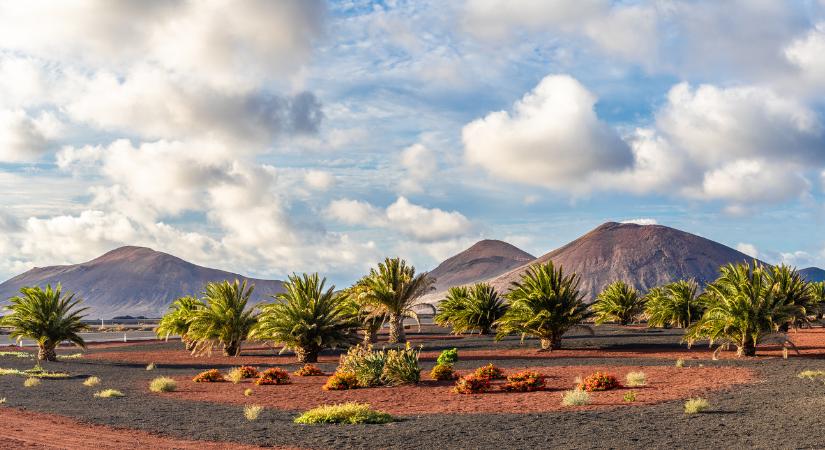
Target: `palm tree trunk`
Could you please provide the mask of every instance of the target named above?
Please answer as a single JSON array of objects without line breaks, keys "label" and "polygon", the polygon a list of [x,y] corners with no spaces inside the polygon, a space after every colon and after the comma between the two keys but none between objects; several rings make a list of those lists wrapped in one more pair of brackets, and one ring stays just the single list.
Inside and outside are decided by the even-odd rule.
[{"label": "palm tree trunk", "polygon": [[541,351],[549,351],[556,350],[561,348],[561,337],[554,334],[540,339]]},{"label": "palm tree trunk", "polygon": [[224,344],[223,355],[226,356],[230,356],[235,357],[240,355],[240,350],[241,350],[239,341],[231,341]]},{"label": "palm tree trunk", "polygon": [[50,343],[46,343],[44,344],[38,344],[38,350],[37,361],[57,361],[55,349],[55,345]]},{"label": "palm tree trunk", "polygon": [[297,347],[294,349],[298,363],[313,363],[317,362],[318,358],[319,349],[312,347]]},{"label": "palm tree trunk", "polygon": [[364,331],[364,335],[362,343],[366,346],[366,345],[373,344],[377,343],[378,339],[378,330],[374,328],[370,327],[363,330]]},{"label": "palm tree trunk", "polygon": [[755,343],[752,338],[748,337],[743,340],[741,345],[738,350],[740,356],[752,357],[756,355],[756,348]]},{"label": "palm tree trunk", "polygon": [[388,343],[392,344],[401,343],[406,343],[406,338],[403,323],[403,316],[401,315],[392,314],[389,319],[390,325]]}]

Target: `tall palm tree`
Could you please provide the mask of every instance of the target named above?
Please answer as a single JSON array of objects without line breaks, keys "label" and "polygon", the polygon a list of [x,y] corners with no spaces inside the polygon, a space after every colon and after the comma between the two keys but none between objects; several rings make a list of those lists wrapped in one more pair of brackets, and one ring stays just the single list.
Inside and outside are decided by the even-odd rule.
[{"label": "tall palm tree", "polygon": [[366,283],[361,279],[345,291],[348,297],[350,307],[359,324],[359,328],[363,333],[363,345],[376,344],[378,340],[378,333],[383,325],[387,321],[387,317],[383,310],[370,303],[368,295],[369,290]]},{"label": "tall palm tree", "polygon": [[451,326],[454,333],[459,334],[467,332],[477,331],[483,335],[489,334],[495,322],[503,316],[508,307],[505,301],[492,286],[486,283],[477,283],[471,287],[459,286],[449,289],[446,297],[439,305],[440,310],[435,317],[435,322],[442,326]]},{"label": "tall palm tree", "polygon": [[19,342],[26,338],[35,340],[38,345],[37,361],[57,361],[55,347],[64,341],[69,341],[80,347],[85,349],[85,342],[79,333],[89,327],[82,322],[84,312],[88,308],[77,308],[82,300],[74,298],[74,294],[62,293],[62,288],[59,283],[54,289],[48,284],[45,290],[39,287],[24,287],[20,289],[21,295],[9,299],[10,305],[3,308],[11,313],[0,319],[0,325],[12,328],[10,336]]},{"label": "tall palm tree", "polygon": [[324,289],[326,279],[320,279],[318,274],[291,275],[284,285],[285,291],[275,296],[278,302],[260,307],[261,313],[257,324],[249,336],[261,340],[271,340],[283,344],[285,349],[294,349],[298,362],[317,362],[318,355],[321,350],[355,343],[358,339],[356,333],[358,323],[350,305],[347,293],[334,293],[334,286]]},{"label": "tall palm tree", "polygon": [[663,286],[651,289],[646,296],[645,312],[649,327],[670,327],[685,328],[689,326],[691,322],[700,318],[704,309],[703,302],[703,296],[699,292],[699,285],[694,279],[677,281]]},{"label": "tall palm tree", "polygon": [[774,336],[786,325],[793,325],[806,319],[804,307],[789,301],[787,296],[782,295],[771,273],[771,269],[755,261],[752,265],[745,263],[735,265],[730,264],[720,269],[720,277],[706,288],[706,310],[700,319],[687,329],[685,340],[690,344],[700,339],[710,339],[710,345],[719,344],[718,350],[731,344],[737,346],[737,356],[755,356],[756,346],[768,338]]},{"label": "tall palm tree", "polygon": [[521,333],[522,337],[531,336],[539,338],[542,350],[560,349],[562,336],[571,329],[578,327],[593,331],[581,324],[593,314],[583,300],[583,295],[578,288],[580,277],[575,274],[565,276],[561,267],[556,268],[550,260],[545,264],[536,264],[530,267],[519,282],[514,282],[507,296],[510,301],[510,307],[503,317],[497,321],[498,330],[497,339],[501,339],[508,334]]},{"label": "tall palm tree", "polygon": [[635,288],[622,281],[617,281],[607,286],[598,296],[592,307],[592,309],[596,316],[595,323],[600,324],[608,322],[617,322],[623,325],[627,325],[636,320],[644,309],[644,298],[640,296]]},{"label": "tall palm tree", "polygon": [[373,315],[386,314],[390,326],[388,343],[406,343],[403,321],[405,317],[418,317],[413,310],[416,300],[433,288],[434,280],[425,273],[416,274],[413,266],[408,266],[405,260],[398,258],[386,258],[383,262],[378,264],[377,268],[372,268],[369,274],[359,281],[364,302],[375,307]]},{"label": "tall palm tree", "polygon": [[227,281],[206,283],[203,300],[207,306],[196,312],[189,328],[188,336],[195,341],[193,354],[200,354],[211,351],[214,345],[222,346],[224,356],[239,356],[242,341],[246,340],[250,331],[257,321],[257,317],[252,309],[247,309],[247,305],[255,286],[247,288],[245,279],[242,283],[236,279],[233,284]]},{"label": "tall palm tree", "polygon": [[157,336],[167,340],[170,335],[178,335],[188,351],[192,351],[195,344],[188,334],[190,326],[197,312],[206,308],[206,306],[201,300],[191,296],[185,296],[177,299],[171,304],[168,311],[161,319],[155,331]]}]

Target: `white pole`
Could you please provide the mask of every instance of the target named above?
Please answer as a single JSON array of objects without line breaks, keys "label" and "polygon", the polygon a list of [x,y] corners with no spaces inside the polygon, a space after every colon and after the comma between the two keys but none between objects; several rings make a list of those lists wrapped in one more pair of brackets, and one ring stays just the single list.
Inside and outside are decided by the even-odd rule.
[{"label": "white pole", "polygon": [[124,333],[123,340],[123,342],[127,342],[127,338],[126,333]]}]

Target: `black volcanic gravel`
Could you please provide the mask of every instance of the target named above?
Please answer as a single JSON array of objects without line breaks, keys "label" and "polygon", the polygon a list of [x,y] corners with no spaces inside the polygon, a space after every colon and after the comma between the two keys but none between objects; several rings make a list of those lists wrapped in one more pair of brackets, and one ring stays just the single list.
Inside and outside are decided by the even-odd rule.
[{"label": "black volcanic gravel", "polygon": [[[36,388],[24,388],[21,376],[0,376],[0,398],[7,397],[5,406],[61,414],[86,422],[138,429],[179,438],[315,448],[421,448],[430,450],[448,448],[739,448],[825,448],[824,416],[825,384],[796,377],[804,369],[825,369],[825,360],[799,357],[788,359],[701,361],[706,365],[736,365],[754,369],[762,381],[710,394],[711,412],[688,416],[683,413],[683,401],[671,401],[657,405],[581,411],[521,414],[437,415],[408,416],[393,424],[346,426],[330,425],[304,426],[291,423],[296,413],[266,409],[257,422],[245,422],[240,406],[174,400],[146,393],[145,386],[154,376],[193,376],[202,366],[159,368],[148,372],[143,365],[76,360],[45,365],[50,370],[67,370],[75,376],[68,380],[45,380]],[[678,332],[638,332],[605,327],[594,337],[580,335],[565,340],[566,347],[620,347],[678,349]],[[495,361],[502,367],[537,365],[673,365],[673,360],[622,358],[564,358],[541,361],[512,359]],[[425,342],[425,348],[519,348],[518,339],[493,344],[489,338],[474,338]],[[0,368],[31,368],[32,360],[0,356]],[[118,399],[93,399],[92,392],[109,387],[122,390],[127,397]],[[82,386],[82,380],[92,375],[102,378],[102,384],[94,388]],[[181,348],[173,342],[140,346],[141,351],[151,348]],[[485,361],[461,361],[458,367],[467,369],[481,365]],[[123,351],[127,349],[93,349],[89,352]],[[333,370],[334,364],[320,364],[324,370]]]}]

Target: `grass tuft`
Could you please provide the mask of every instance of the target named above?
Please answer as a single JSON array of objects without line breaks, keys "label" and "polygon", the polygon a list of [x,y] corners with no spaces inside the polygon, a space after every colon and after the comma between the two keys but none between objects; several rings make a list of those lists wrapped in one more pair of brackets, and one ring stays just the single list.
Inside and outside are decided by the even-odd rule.
[{"label": "grass tuft", "polygon": [[637,398],[637,395],[635,391],[630,391],[624,394],[623,400],[626,402],[635,402]]},{"label": "grass tuft", "polygon": [[24,382],[24,387],[28,387],[27,388],[39,386],[41,384],[41,380],[39,378],[33,377],[28,377]]},{"label": "grass tuft", "polygon": [[253,395],[253,390],[250,388],[248,388],[244,390],[243,395],[248,397]]},{"label": "grass tuft", "polygon": [[89,387],[93,387],[99,385],[101,382],[100,378],[99,378],[95,376],[92,376],[88,378],[83,382],[83,385]]},{"label": "grass tuft", "polygon": [[646,375],[644,372],[629,372],[626,376],[626,385],[629,387],[638,387],[647,385]]},{"label": "grass tuft", "polygon": [[94,397],[101,398],[116,398],[126,396],[121,391],[114,389],[105,389],[94,394]]},{"label": "grass tuft", "polygon": [[566,391],[562,394],[562,405],[567,406],[582,406],[586,405],[590,403],[590,395],[586,391],[578,389]]},{"label": "grass tuft", "polygon": [[25,375],[23,371],[16,369],[12,369],[0,368],[0,376],[9,375]]},{"label": "grass tuft", "polygon": [[263,407],[256,405],[248,405],[244,407],[244,414],[245,418],[249,421],[253,421],[257,420],[260,414],[263,410]]},{"label": "grass tuft", "polygon": [[387,413],[374,410],[366,403],[349,402],[344,404],[325,405],[317,407],[303,413],[294,420],[295,423],[304,424],[334,423],[343,424],[381,424],[395,421],[394,417]]},{"label": "grass tuft", "polygon": [[2,398],[0,398],[0,404],[5,404],[6,402],[6,398],[4,397]]},{"label": "grass tuft", "polygon": [[59,360],[69,360],[80,359],[84,357],[84,353],[76,353],[72,354],[64,355],[57,356]]},{"label": "grass tuft", "polygon": [[152,392],[158,393],[163,392],[172,392],[176,390],[177,386],[175,380],[171,378],[162,376],[154,379],[150,382],[149,389]]},{"label": "grass tuft", "polygon": [[825,371],[819,370],[805,370],[796,375],[800,378],[805,378],[811,380],[817,379],[818,378],[825,377]]},{"label": "grass tuft", "polygon": [[27,358],[33,358],[34,354],[28,352],[20,351],[3,351],[1,352],[0,353],[0,357],[6,357]]},{"label": "grass tuft", "polygon": [[685,362],[684,359],[680,358],[678,359],[677,359],[675,363],[675,367],[679,368],[683,368],[685,366]]},{"label": "grass tuft", "polygon": [[692,398],[687,401],[684,406],[684,410],[685,414],[694,414],[702,412],[706,410],[710,407],[709,401],[703,398],[698,397],[696,398]]},{"label": "grass tuft", "polygon": [[156,369],[156,366],[154,362],[150,362],[146,367],[146,371],[152,371]]}]

